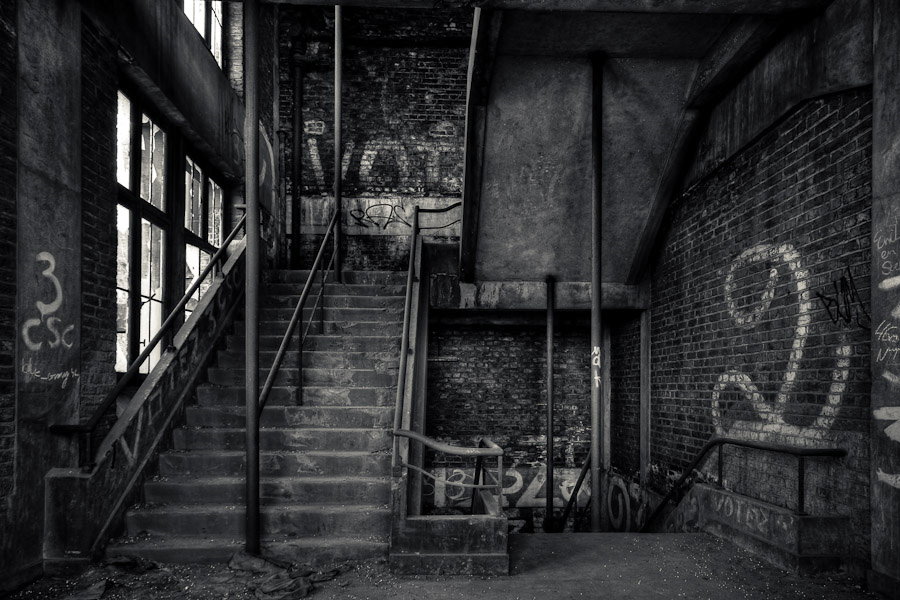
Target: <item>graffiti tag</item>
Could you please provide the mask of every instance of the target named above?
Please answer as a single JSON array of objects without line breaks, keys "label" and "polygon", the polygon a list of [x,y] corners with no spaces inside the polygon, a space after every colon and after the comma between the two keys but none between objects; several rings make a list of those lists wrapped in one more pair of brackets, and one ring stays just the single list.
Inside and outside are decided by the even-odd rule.
[{"label": "graffiti tag", "polygon": [[[41,317],[28,319],[24,323],[21,332],[26,349],[35,352],[40,351],[45,343],[51,348],[57,348],[62,346],[68,349],[74,345],[73,334],[74,336],[75,324],[64,326],[60,318],[53,316],[60,308],[63,302],[63,292],[61,283],[55,274],[56,260],[52,253],[46,252],[41,252],[36,255],[36,263],[46,263],[47,267],[41,273],[44,278],[48,279],[53,287],[54,293],[53,299],[48,303],[39,300],[34,303]],[[54,337],[50,341],[36,340],[33,332],[42,326]]]}]

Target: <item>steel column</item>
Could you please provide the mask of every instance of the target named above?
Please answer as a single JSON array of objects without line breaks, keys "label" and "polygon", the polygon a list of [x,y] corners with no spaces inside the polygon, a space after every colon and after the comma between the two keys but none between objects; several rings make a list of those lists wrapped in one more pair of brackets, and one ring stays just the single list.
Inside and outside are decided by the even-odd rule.
[{"label": "steel column", "polygon": [[258,153],[259,143],[258,52],[259,0],[245,0],[243,15],[244,43],[244,77],[245,113],[244,129],[245,161],[246,245],[247,258],[245,292],[245,378],[246,440],[246,551],[257,556],[260,551],[259,476],[259,439],[258,416],[259,385],[258,378],[258,331],[260,256],[259,159]]},{"label": "steel column", "polygon": [[601,237],[602,209],[601,131],[602,105],[602,83],[603,61],[595,58],[592,65],[592,134],[591,138],[592,184],[592,208],[591,231],[592,262],[591,267],[591,349],[590,368],[591,380],[591,531],[598,532],[601,528],[601,506],[603,502],[600,491],[601,465],[601,398],[602,367],[601,352],[602,343],[601,314],[601,281],[602,259]]},{"label": "steel column", "polygon": [[334,8],[334,50],[335,56],[334,75],[334,188],[335,208],[338,218],[335,230],[335,241],[337,252],[335,263],[335,274],[337,283],[342,283],[343,251],[344,241],[342,227],[343,223],[342,208],[342,141],[341,137],[342,121],[342,78],[343,48],[342,15],[341,6],[337,5]]}]

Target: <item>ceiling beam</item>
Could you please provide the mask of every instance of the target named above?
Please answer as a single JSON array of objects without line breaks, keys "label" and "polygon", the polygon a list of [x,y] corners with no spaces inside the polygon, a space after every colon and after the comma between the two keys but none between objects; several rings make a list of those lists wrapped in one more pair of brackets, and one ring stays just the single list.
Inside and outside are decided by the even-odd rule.
[{"label": "ceiling beam", "polygon": [[487,123],[487,105],[502,21],[502,15],[499,11],[477,10],[473,25],[472,42],[470,49],[468,82],[467,88],[466,125],[464,149],[463,208],[460,245],[460,279],[466,283],[474,280],[480,210],[480,201]]},{"label": "ceiling beam", "polygon": [[[511,10],[615,12],[654,13],[731,14],[745,14],[774,15],[814,8],[821,4],[821,0],[343,0],[341,5],[371,8],[465,8],[479,7],[486,9]],[[301,5],[330,5],[334,3],[323,0],[262,0],[267,3]]]}]

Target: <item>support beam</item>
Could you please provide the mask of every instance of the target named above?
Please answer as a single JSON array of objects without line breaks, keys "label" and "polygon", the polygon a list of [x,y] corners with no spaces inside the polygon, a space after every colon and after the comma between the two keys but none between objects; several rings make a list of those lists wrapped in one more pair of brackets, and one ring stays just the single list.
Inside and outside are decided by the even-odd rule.
[{"label": "support beam", "polygon": [[601,330],[602,225],[602,193],[601,150],[602,146],[601,129],[603,60],[595,59],[592,64],[592,120],[591,153],[592,174],[591,265],[591,355],[590,359],[591,387],[591,481],[591,530],[598,533],[601,529],[601,505],[603,496],[601,494],[601,408],[602,394],[601,353],[602,339]]},{"label": "support beam", "polygon": [[259,383],[258,379],[259,365],[258,345],[259,341],[258,319],[259,311],[260,263],[259,150],[259,121],[258,60],[259,6],[257,0],[246,0],[243,15],[244,43],[244,72],[245,118],[244,125],[245,167],[246,234],[247,262],[245,288],[245,402],[246,428],[245,432],[246,478],[245,548],[249,554],[260,555],[259,468]]},{"label": "support beam", "polygon": [[460,249],[460,277],[463,282],[474,282],[483,162],[487,123],[487,107],[494,60],[501,26],[501,14],[476,8],[474,16],[472,36],[469,56],[464,153],[463,208]]},{"label": "support beam", "polygon": [[[656,13],[735,14],[781,14],[814,8],[822,4],[822,0],[481,0],[478,5],[486,9],[509,10],[612,12]],[[434,7],[434,0],[346,0],[342,5],[371,8],[430,9]],[[274,4],[309,5],[328,5],[328,0],[265,0]],[[440,5],[449,8],[463,8],[471,6],[471,0],[444,0]]]}]

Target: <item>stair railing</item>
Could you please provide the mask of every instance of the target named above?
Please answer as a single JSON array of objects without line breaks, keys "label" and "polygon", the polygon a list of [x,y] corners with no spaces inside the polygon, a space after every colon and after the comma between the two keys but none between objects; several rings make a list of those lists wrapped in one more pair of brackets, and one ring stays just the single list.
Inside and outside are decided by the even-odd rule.
[{"label": "stair railing", "polygon": [[[127,369],[94,412],[90,419],[81,424],[53,424],[48,429],[53,433],[63,435],[77,435],[79,447],[79,467],[86,472],[91,471],[95,465],[93,443],[94,434],[104,417],[113,406],[122,392],[133,380],[146,360],[168,334],[170,329],[183,314],[184,308],[209,275],[227,255],[229,245],[233,242],[241,228],[245,225],[246,214],[238,222],[222,243],[207,265],[185,292],[181,299],[175,305],[145,348],[132,362]],[[170,346],[166,351],[172,351]]]},{"label": "stair railing", "polygon": [[640,529],[646,533],[672,499],[680,500],[686,483],[704,460],[711,450],[717,449],[717,482],[719,487],[723,487],[724,446],[729,445],[795,456],[798,460],[797,495],[797,504],[794,512],[799,516],[805,515],[805,483],[806,459],[813,457],[840,458],[847,455],[847,451],[842,448],[814,448],[748,441],[725,437],[717,437],[708,441],[699,452],[691,464],[663,498]]}]

